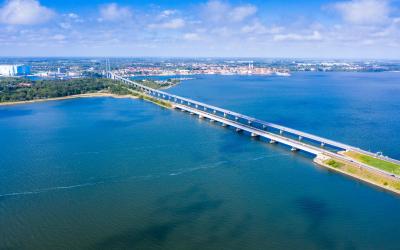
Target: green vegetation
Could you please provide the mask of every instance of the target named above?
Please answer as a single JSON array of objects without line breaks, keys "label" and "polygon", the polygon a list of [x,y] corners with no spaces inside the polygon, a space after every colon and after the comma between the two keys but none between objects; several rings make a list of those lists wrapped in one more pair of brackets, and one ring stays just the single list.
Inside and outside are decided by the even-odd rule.
[{"label": "green vegetation", "polygon": [[336,161],[332,159],[329,160],[325,163],[335,168],[340,168],[344,166],[345,165],[341,162]]},{"label": "green vegetation", "polygon": [[169,79],[165,81],[155,81],[153,80],[146,79],[142,80],[136,80],[136,82],[137,82],[148,87],[155,89],[160,89],[167,88],[174,85],[178,84],[180,81],[177,79]]},{"label": "green vegetation", "polygon": [[[40,80],[34,81],[21,78],[4,78],[0,80],[0,102],[12,102],[36,100],[43,99],[63,97],[81,94],[104,92],[119,95],[132,95],[142,99],[147,100],[165,107],[171,107],[171,103],[146,95],[133,87],[114,80],[101,78],[88,78],[65,80]],[[158,82],[148,80],[140,81],[141,84],[156,89],[162,88],[176,84],[174,81]]]},{"label": "green vegetation", "polygon": [[400,180],[393,178],[387,176],[373,171],[365,168],[361,168],[353,164],[349,163],[342,162],[341,160],[337,159],[330,158],[322,162],[325,166],[330,167],[339,171],[343,173],[348,174],[354,177],[387,189],[400,193]]},{"label": "green vegetation", "polygon": [[40,99],[63,97],[80,94],[99,92],[99,91],[108,89],[111,86],[116,84],[113,81],[108,79],[84,79],[62,80],[42,80],[34,81],[18,78],[7,78],[0,80],[0,102],[26,101]]},{"label": "green vegetation", "polygon": [[400,174],[400,165],[390,162],[386,161],[382,159],[367,155],[351,151],[350,151],[343,153],[346,155],[362,163],[381,169],[390,173],[396,174]]},{"label": "green vegetation", "polygon": [[172,104],[169,102],[161,100],[158,99],[147,95],[141,94],[140,94],[137,96],[141,99],[149,101],[164,107],[171,108],[172,108]]}]

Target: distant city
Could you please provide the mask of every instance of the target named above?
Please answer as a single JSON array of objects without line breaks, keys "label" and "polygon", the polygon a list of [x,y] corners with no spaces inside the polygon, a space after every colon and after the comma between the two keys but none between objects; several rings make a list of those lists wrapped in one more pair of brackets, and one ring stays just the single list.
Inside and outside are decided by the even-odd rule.
[{"label": "distant city", "polygon": [[[380,72],[387,71],[400,72],[400,61],[356,61],[336,60],[274,59],[235,59],[213,58],[190,59],[186,58],[165,59],[161,58],[112,58],[110,62],[112,70],[122,76],[180,76],[203,75],[267,75],[290,76],[292,72],[304,71],[325,72]],[[0,76],[7,77],[18,77],[25,76],[35,78],[48,79],[69,79],[101,76],[104,72],[105,66],[105,58],[4,58],[0,60]]]}]

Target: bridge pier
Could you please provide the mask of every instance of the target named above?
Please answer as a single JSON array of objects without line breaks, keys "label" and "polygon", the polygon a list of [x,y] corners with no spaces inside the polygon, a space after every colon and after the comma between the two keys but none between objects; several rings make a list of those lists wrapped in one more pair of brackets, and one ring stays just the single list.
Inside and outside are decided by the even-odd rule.
[{"label": "bridge pier", "polygon": [[[153,89],[142,85],[137,82],[123,78],[108,71],[106,76],[127,84],[158,100],[169,100],[173,108],[198,116],[200,120],[206,118],[212,122],[217,122],[224,127],[231,127],[238,132],[245,131],[253,137],[262,137],[267,139],[271,144],[280,143],[287,145],[291,151],[302,151],[317,155],[319,153],[329,151],[325,148],[335,147],[344,150],[353,149],[348,145],[330,140],[278,125],[257,120],[257,119],[227,110],[178,96],[169,94],[165,92]],[[203,110],[207,112],[202,112]]]},{"label": "bridge pier", "polygon": [[259,135],[255,133],[251,133],[251,137],[255,137],[253,138],[259,137]]}]

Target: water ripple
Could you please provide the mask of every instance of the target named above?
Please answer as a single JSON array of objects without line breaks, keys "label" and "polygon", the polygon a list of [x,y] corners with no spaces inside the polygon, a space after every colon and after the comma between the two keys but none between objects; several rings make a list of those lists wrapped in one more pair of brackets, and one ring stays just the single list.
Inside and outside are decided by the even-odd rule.
[{"label": "water ripple", "polygon": [[231,164],[236,162],[240,162],[255,161],[273,157],[286,157],[291,155],[289,154],[272,154],[268,155],[264,155],[250,158],[246,159],[229,161],[220,161],[212,163],[204,164],[197,166],[198,167],[176,169],[169,172],[163,174],[153,175],[132,176],[124,177],[116,176],[107,178],[100,181],[87,182],[85,183],[67,186],[57,186],[43,189],[39,189],[31,191],[17,192],[2,194],[0,194],[0,198],[18,197],[23,196],[33,195],[51,192],[55,191],[66,190],[89,187],[103,184],[118,183],[141,179],[142,180],[146,180],[169,176],[176,176],[189,173],[196,171],[216,168],[220,166]]}]

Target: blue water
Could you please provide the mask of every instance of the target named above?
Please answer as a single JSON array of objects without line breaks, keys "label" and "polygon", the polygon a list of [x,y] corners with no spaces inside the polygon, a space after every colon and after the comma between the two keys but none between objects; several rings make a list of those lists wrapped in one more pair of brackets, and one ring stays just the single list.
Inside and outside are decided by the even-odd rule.
[{"label": "blue water", "polygon": [[[400,225],[400,198],[390,193],[315,166],[307,156],[290,152],[278,146],[263,143],[187,114],[169,110],[138,100],[103,98],[93,98],[0,107],[0,249],[399,249],[398,229]],[[245,76],[203,76],[185,82],[169,91],[284,125],[303,130],[399,158],[400,104],[400,75],[395,73],[296,73],[290,78]]]}]

